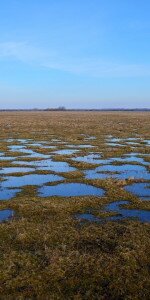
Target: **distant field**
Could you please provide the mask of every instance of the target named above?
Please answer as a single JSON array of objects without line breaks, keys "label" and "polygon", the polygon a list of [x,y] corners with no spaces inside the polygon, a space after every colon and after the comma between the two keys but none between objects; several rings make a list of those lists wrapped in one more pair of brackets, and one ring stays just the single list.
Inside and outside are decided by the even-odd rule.
[{"label": "distant field", "polygon": [[150,289],[150,128],[150,112],[65,112],[0,112],[0,204],[1,274],[0,299],[133,299],[149,299]]}]

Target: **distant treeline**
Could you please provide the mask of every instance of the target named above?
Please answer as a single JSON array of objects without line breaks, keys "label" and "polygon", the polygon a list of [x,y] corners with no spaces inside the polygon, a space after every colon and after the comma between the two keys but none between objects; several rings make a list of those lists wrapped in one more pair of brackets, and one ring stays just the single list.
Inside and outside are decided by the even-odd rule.
[{"label": "distant treeline", "polygon": [[126,108],[111,108],[105,109],[107,108],[99,109],[79,109],[81,108],[77,109],[68,109],[63,106],[56,108],[51,108],[41,109],[37,108],[29,109],[0,109],[0,111],[150,111],[150,108],[132,108],[134,109]]}]

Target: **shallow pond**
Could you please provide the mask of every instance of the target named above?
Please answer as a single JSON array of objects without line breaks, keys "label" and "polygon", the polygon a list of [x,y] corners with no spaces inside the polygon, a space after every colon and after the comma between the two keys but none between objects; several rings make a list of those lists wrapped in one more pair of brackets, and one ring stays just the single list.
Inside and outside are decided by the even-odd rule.
[{"label": "shallow pond", "polygon": [[43,197],[58,196],[66,197],[75,196],[103,196],[105,192],[103,189],[94,187],[94,186],[86,184],[74,183],[62,183],[55,186],[42,186],[39,190],[39,196]]},{"label": "shallow pond", "polygon": [[5,177],[6,181],[2,181],[1,184],[2,189],[12,187],[20,187],[28,185],[41,185],[50,182],[55,182],[63,180],[64,178],[60,176],[51,174],[44,175],[36,174],[30,174],[32,175],[17,176],[13,176]]},{"label": "shallow pond", "polygon": [[85,136],[84,140],[86,141],[91,140],[95,140],[97,138],[94,136]]},{"label": "shallow pond", "polygon": [[0,174],[4,174],[3,175],[5,174],[14,173],[24,173],[33,172],[34,170],[34,168],[20,167],[5,167],[4,169],[3,167],[1,171],[0,169]]},{"label": "shallow pond", "polygon": [[50,171],[59,172],[71,172],[76,170],[76,168],[72,167],[66,162],[54,161],[51,159],[45,159],[47,160],[33,161],[29,162],[23,161],[15,162],[15,164],[31,166],[34,166],[37,170]]},{"label": "shallow pond", "polygon": [[26,157],[37,158],[47,158],[50,156],[48,155],[44,155],[46,154],[39,153],[31,149],[29,149],[24,146],[12,145],[13,146],[9,146],[10,152],[10,153],[13,152],[17,152],[25,155],[21,156],[21,160],[22,158],[28,156]]},{"label": "shallow pond", "polygon": [[[21,187],[27,185],[36,185],[40,187],[40,192],[48,196],[56,195],[61,196],[69,196],[96,195],[100,196],[103,190],[92,186],[78,183],[59,184],[56,186],[47,186],[41,187],[44,184],[51,182],[60,181],[64,179],[63,177],[59,176],[59,173],[76,171],[78,168],[73,167],[66,161],[53,161],[54,155],[71,155],[77,153],[80,149],[89,148],[84,150],[89,153],[83,156],[79,156],[75,158],[70,158],[74,161],[101,165],[92,169],[84,170],[85,179],[105,179],[109,178],[120,179],[137,179],[150,180],[150,173],[147,167],[150,162],[145,161],[144,157],[149,157],[149,154],[131,153],[125,154],[120,157],[114,157],[106,159],[102,159],[102,152],[98,153],[93,151],[94,146],[89,144],[91,140],[95,139],[95,137],[82,134],[84,135],[84,140],[90,140],[85,145],[82,139],[82,144],[74,144],[54,138],[49,141],[35,141],[31,139],[11,139],[6,141],[13,143],[8,145],[10,156],[8,156],[8,150],[6,157],[4,152],[0,152],[0,160],[9,161],[10,159],[12,167],[1,168],[0,173],[7,180],[1,182],[1,190],[0,199],[10,199],[15,196],[18,191],[10,188],[13,187]],[[137,185],[127,186],[125,189],[133,194],[138,195],[143,199],[149,200],[149,190],[144,183]],[[109,136],[106,140],[107,143],[121,146],[125,146],[129,143],[135,143],[140,144],[143,140],[140,138],[120,138]],[[8,176],[12,173],[23,173],[32,172],[35,171],[43,171],[56,172],[58,175],[49,174],[45,175],[39,174],[33,174],[18,176]],[[49,155],[36,152],[35,149],[29,149],[29,146],[54,149]],[[12,151],[23,153],[23,156],[16,156],[12,157]],[[64,149],[59,149],[60,145],[52,146],[51,143],[65,144]],[[143,141],[148,145],[150,141],[148,139]],[[31,161],[26,161],[25,158],[34,159]],[[43,159],[41,160],[34,160],[35,159]]]},{"label": "shallow pond", "polygon": [[10,219],[14,216],[14,211],[9,209],[3,209],[5,210],[0,210],[0,222],[2,222],[6,221]]},{"label": "shallow pond", "polygon": [[123,205],[130,204],[130,202],[128,201],[116,201],[109,204],[104,207],[103,211],[107,212],[111,212],[116,213],[116,215],[110,216],[103,218],[97,217],[95,216],[91,213],[76,214],[75,217],[80,220],[85,220],[93,222],[111,221],[115,221],[129,218],[136,219],[142,222],[150,222],[150,211],[146,210],[130,209],[128,209],[121,206]]},{"label": "shallow pond", "polygon": [[144,158],[138,156],[138,152],[136,155],[134,153],[129,155],[128,154],[124,155],[121,157],[116,157],[108,159],[101,159],[101,155],[99,154],[93,153],[86,155],[77,157],[72,159],[72,160],[82,162],[84,162],[96,164],[106,164],[104,165],[110,164],[114,162],[120,163],[124,163],[137,162],[138,164],[149,165],[149,162],[146,162],[144,159]]},{"label": "shallow pond", "polygon": [[136,142],[131,141],[133,142],[127,141],[126,144],[136,146],[140,145],[138,144],[140,143]]},{"label": "shallow pond", "polygon": [[141,200],[150,200],[150,183],[134,183],[136,184],[129,185],[125,187],[125,190],[141,198],[143,199]]},{"label": "shallow pond", "polygon": [[9,151],[13,152],[17,152],[15,151],[20,152],[25,152],[23,151],[27,148],[25,146],[21,145],[10,145],[12,146],[8,146]]},{"label": "shallow pond", "polygon": [[105,206],[105,211],[112,212],[119,214],[120,215],[115,216],[111,216],[107,218],[108,221],[112,221],[119,220],[126,218],[136,218],[140,220],[142,222],[150,222],[150,211],[146,210],[133,209],[129,209],[122,207],[122,205],[129,204],[131,203],[128,201],[115,201],[117,202],[113,202]]},{"label": "shallow pond", "polygon": [[99,158],[101,157],[100,154],[96,154],[92,153],[94,154],[89,154],[84,156],[80,156],[72,159],[74,161],[83,162],[93,164],[106,164],[110,162],[110,160],[104,159]]},{"label": "shallow pond", "polygon": [[111,137],[107,137],[106,142],[107,145],[112,147],[116,147],[129,146],[127,145],[135,147],[137,146],[141,146],[141,142],[143,141],[142,139],[137,137],[135,138],[118,138],[110,136]]},{"label": "shallow pond", "polygon": [[150,140],[144,140],[144,142],[148,145],[146,146],[150,146]]},{"label": "shallow pond", "polygon": [[16,157],[12,156],[0,156],[0,161],[10,161],[15,160]]},{"label": "shallow pond", "polygon": [[82,144],[80,145],[75,145],[75,147],[83,149],[82,148],[84,149],[85,148],[94,148],[95,146],[88,144]]},{"label": "shallow pond", "polygon": [[[150,178],[150,174],[144,166],[139,165],[125,164],[121,165],[117,165],[109,164],[110,165],[105,165],[95,168],[95,170],[91,170],[85,171],[85,177],[88,179],[103,179],[108,177],[112,177],[118,179],[127,179],[131,178],[149,180]],[[117,172],[116,174],[112,174],[113,172]]]},{"label": "shallow pond", "polygon": [[116,143],[108,142],[106,143],[108,146],[115,147],[123,147],[126,146],[118,143]]},{"label": "shallow pond", "polygon": [[15,189],[13,189],[5,187],[1,187],[0,190],[0,200],[9,200],[16,196],[17,194],[18,193],[22,190],[18,189],[13,188]]},{"label": "shallow pond", "polygon": [[137,162],[138,164],[149,165],[149,163],[144,160],[144,158],[138,156],[138,155],[139,154],[135,155],[131,153],[129,156],[128,154],[123,156],[123,157],[112,158],[112,161],[115,162],[115,161],[117,162],[124,163]]},{"label": "shallow pond", "polygon": [[83,149],[90,148],[94,148],[95,146],[88,144],[69,144],[66,146],[70,148]]},{"label": "shallow pond", "polygon": [[70,155],[74,154],[80,150],[73,149],[75,150],[67,149],[61,149],[63,150],[58,150],[54,152],[57,156],[57,154],[60,155]]},{"label": "shallow pond", "polygon": [[114,177],[115,179],[115,174],[113,174],[106,172],[98,172],[97,170],[98,168],[94,169],[88,170],[87,169],[84,173],[86,179],[103,179],[112,178]]}]

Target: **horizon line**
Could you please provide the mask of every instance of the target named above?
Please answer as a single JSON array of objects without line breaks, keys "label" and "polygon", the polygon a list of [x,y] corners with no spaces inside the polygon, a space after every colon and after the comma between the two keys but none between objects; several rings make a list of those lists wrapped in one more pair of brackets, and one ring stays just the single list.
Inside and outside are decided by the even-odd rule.
[{"label": "horizon line", "polygon": [[150,111],[150,108],[145,107],[141,108],[136,108],[138,107],[132,108],[114,108],[72,108],[58,107],[56,108],[9,108],[0,108],[0,111]]}]

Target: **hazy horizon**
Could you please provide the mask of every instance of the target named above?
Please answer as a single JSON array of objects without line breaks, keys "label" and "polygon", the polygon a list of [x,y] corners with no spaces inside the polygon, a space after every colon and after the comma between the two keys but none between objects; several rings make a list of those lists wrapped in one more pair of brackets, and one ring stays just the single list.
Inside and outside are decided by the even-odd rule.
[{"label": "hazy horizon", "polygon": [[150,108],[148,107],[130,107],[112,107],[105,108],[107,107],[102,108],[98,108],[92,107],[94,108],[88,107],[84,107],[86,108],[80,107],[69,107],[71,108],[66,107],[60,108],[62,107],[54,107],[26,107],[15,108],[17,107],[11,108],[0,108],[0,111],[16,110],[20,111],[25,110],[33,110],[37,111],[42,110],[44,111],[49,110],[67,111],[72,110],[78,111],[83,110],[87,111],[94,110],[100,111],[107,110],[107,111],[120,110],[120,111],[127,110],[143,111],[146,110],[150,111]]},{"label": "hazy horizon", "polygon": [[148,0],[142,2],[136,0],[123,2],[118,0],[94,0],[72,1],[66,0],[62,1],[58,0],[31,1],[27,0],[6,0],[1,4],[0,17],[0,109],[29,109],[38,108],[43,109],[64,106],[68,109],[119,109],[150,108],[150,20],[149,16],[150,4]]}]

